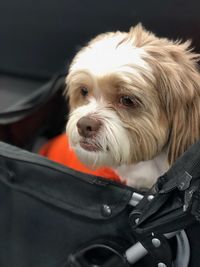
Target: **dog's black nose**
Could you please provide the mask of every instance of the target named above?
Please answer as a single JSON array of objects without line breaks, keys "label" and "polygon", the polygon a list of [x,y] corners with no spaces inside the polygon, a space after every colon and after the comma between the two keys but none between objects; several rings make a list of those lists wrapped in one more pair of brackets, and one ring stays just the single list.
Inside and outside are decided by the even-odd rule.
[{"label": "dog's black nose", "polygon": [[92,137],[96,135],[101,126],[101,121],[95,118],[89,117],[84,116],[78,120],[77,125],[78,131],[80,135],[86,138],[88,138]]}]

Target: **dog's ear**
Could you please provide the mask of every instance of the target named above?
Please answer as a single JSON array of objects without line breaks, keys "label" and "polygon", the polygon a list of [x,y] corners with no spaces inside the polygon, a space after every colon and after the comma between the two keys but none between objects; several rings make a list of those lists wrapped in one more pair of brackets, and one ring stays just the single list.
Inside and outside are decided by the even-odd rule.
[{"label": "dog's ear", "polygon": [[196,142],[200,137],[200,75],[197,62],[199,58],[199,55],[192,52],[190,48],[190,42],[180,44],[179,42],[166,42],[166,38],[162,40],[164,46],[151,51],[152,56],[157,59],[152,65],[156,74],[157,88],[161,100],[161,104],[165,110],[170,128],[168,148],[168,160],[171,165],[191,144]]}]

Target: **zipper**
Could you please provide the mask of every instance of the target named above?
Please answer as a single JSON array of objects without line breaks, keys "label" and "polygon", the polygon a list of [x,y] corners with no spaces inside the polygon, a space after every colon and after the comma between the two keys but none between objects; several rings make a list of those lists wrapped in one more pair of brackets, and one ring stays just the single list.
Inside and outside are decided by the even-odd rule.
[{"label": "zipper", "polygon": [[111,180],[89,174],[83,173],[67,167],[56,162],[50,160],[42,156],[19,148],[8,144],[3,142],[0,142],[0,157],[11,159],[18,161],[22,161],[28,163],[34,164],[39,166],[46,167],[53,170],[56,170],[65,174],[69,174],[73,176],[73,177],[77,177],[81,180],[88,183],[93,184],[100,186],[104,186],[111,185],[118,187],[123,190],[127,190],[131,192],[135,192],[136,191],[132,188],[122,184],[118,184],[118,183]]}]

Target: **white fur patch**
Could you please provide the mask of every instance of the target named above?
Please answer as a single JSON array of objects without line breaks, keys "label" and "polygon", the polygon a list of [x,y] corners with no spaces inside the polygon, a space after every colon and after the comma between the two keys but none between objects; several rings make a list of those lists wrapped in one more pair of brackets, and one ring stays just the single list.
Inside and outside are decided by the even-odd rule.
[{"label": "white fur patch", "polygon": [[161,175],[162,175],[168,170],[169,166],[167,162],[167,154],[164,152],[162,152],[153,159],[148,161],[143,161],[136,164],[130,165],[124,165],[120,166],[115,169],[116,172],[120,177],[122,181],[126,181],[127,185],[131,186],[138,189],[143,189],[145,190],[152,187],[153,185]]},{"label": "white fur patch", "polygon": [[125,42],[119,45],[118,45],[124,37],[124,35],[115,35],[91,44],[91,45],[79,52],[75,59],[71,67],[70,71],[84,70],[89,71],[92,75],[99,76],[107,75],[109,73],[124,72],[128,72],[132,74],[138,75],[139,74],[136,66],[146,70],[151,71],[149,65],[142,59],[147,53],[141,48],[134,47],[131,42]]}]

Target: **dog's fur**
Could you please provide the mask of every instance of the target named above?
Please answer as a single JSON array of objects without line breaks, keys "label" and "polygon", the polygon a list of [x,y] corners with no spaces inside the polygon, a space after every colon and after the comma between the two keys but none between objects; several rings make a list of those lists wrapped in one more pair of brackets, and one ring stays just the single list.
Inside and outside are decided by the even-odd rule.
[{"label": "dog's fur", "polygon": [[[130,185],[140,189],[149,188],[189,146],[198,140],[200,136],[200,77],[197,63],[199,56],[191,51],[189,41],[182,43],[178,41],[174,42],[163,38],[159,38],[146,30],[140,24],[130,29],[129,33],[123,32],[112,32],[99,35],[86,46],[78,52],[71,64],[66,81],[67,85],[66,90],[71,110],[67,130],[71,145],[77,154],[81,161],[93,168],[101,166],[111,166]],[[97,133],[89,138],[81,136],[77,128],[77,124],[81,117],[91,118],[100,121],[101,126]],[[89,150],[80,145],[83,140],[93,148]],[[87,90],[87,94],[83,95],[83,88]]]}]

